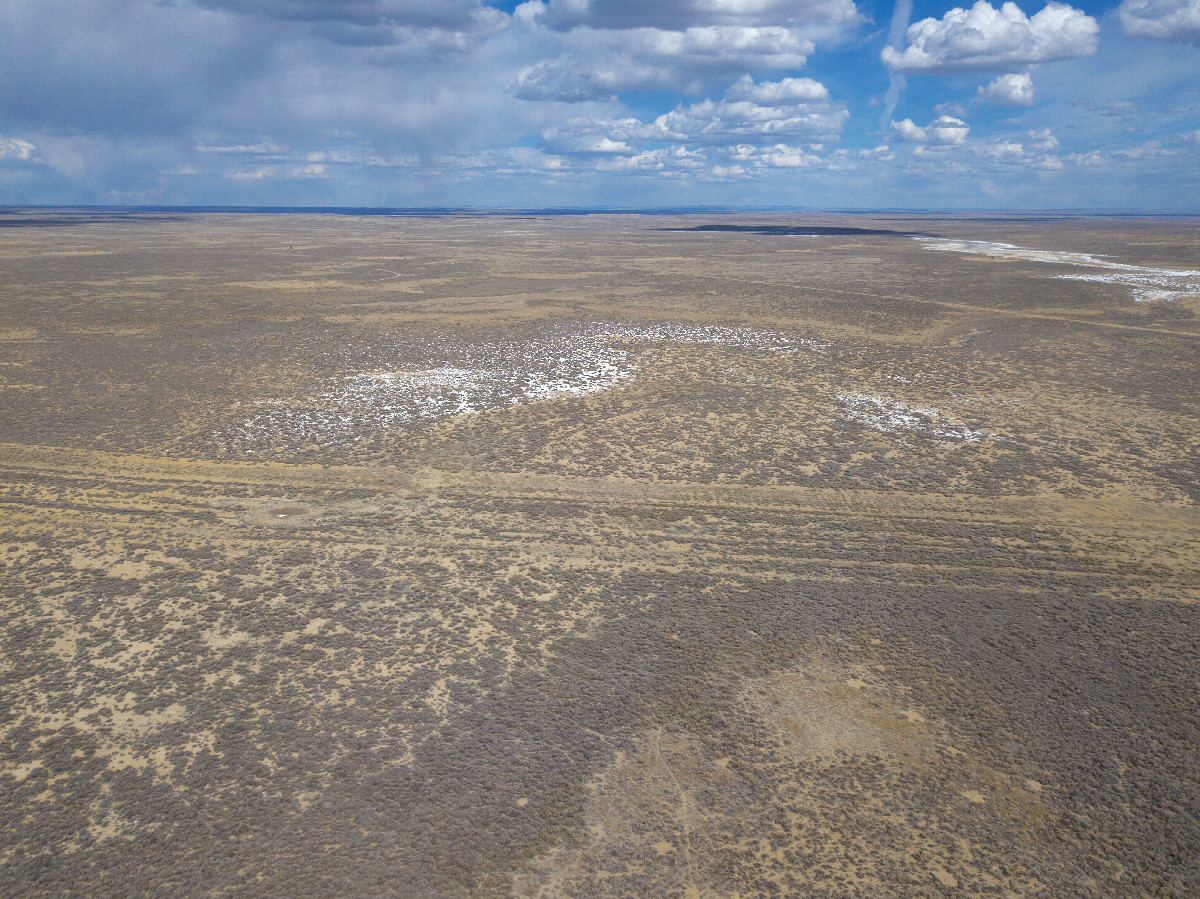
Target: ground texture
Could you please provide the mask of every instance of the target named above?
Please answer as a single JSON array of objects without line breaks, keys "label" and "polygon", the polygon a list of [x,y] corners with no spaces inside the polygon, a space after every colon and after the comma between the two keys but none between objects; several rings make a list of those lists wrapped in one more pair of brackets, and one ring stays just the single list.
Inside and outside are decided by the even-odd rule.
[{"label": "ground texture", "polygon": [[1071,219],[205,216],[8,213],[0,216],[0,854],[0,896],[758,897],[763,896],[1186,896],[1200,893],[1200,241],[1194,221]]}]

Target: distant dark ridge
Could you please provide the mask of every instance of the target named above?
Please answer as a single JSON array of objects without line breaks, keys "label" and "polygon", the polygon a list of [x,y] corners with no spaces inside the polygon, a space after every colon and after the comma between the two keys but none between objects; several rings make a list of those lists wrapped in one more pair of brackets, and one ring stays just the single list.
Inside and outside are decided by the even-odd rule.
[{"label": "distant dark ridge", "polygon": [[708,224],[687,228],[657,229],[680,232],[727,232],[781,236],[899,236],[910,237],[923,236],[917,232],[844,226],[761,225],[713,224]]},{"label": "distant dark ridge", "polygon": [[560,208],[533,209],[407,208],[345,207],[265,207],[243,206],[35,207],[0,207],[0,228],[78,226],[76,225],[184,221],[188,216],[212,214],[250,215],[315,215],[431,218],[438,217],[536,217],[629,214],[650,216],[683,214],[687,212],[703,214],[722,214],[722,210],[705,208],[640,210],[628,212],[619,210]]},{"label": "distant dark ridge", "polygon": [[482,207],[344,207],[322,206],[233,206],[214,205],[193,206],[0,206],[0,216],[74,216],[81,217],[100,215],[119,217],[141,217],[153,214],[265,214],[269,215],[312,214],[355,216],[555,216],[729,214],[746,211],[727,207],[707,206],[630,209],[603,207],[486,208]]},{"label": "distant dark ridge", "polygon": [[76,226],[90,224],[106,224],[120,221],[125,222],[148,222],[181,221],[185,220],[185,216],[178,214],[158,214],[124,213],[117,211],[102,212],[66,211],[52,211],[40,210],[35,215],[28,212],[17,212],[10,209],[0,209],[0,228]]}]

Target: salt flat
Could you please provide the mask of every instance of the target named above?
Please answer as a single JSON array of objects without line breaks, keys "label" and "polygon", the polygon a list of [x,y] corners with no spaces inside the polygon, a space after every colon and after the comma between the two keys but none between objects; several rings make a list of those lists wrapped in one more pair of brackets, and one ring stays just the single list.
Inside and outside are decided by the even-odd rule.
[{"label": "salt flat", "polygon": [[0,229],[0,680],[0,894],[19,896],[687,896],[1188,895],[1200,891],[1200,296],[1200,233],[1194,220],[879,216],[354,217],[325,215],[38,216],[39,227],[20,228]]}]

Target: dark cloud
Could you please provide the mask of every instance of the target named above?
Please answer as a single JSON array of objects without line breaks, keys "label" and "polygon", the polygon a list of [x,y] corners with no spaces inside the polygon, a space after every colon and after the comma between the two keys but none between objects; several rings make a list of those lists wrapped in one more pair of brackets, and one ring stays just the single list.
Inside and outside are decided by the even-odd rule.
[{"label": "dark cloud", "polygon": [[0,114],[5,128],[45,128],[106,133],[145,132],[169,133],[188,128],[214,108],[233,97],[243,83],[271,67],[273,50],[270,35],[237,27],[225,17],[195,8],[178,8],[145,2],[45,0],[37,3],[5,4],[0,16]]},{"label": "dark cloud", "polygon": [[478,40],[504,26],[509,20],[506,15],[475,0],[325,0],[195,0],[196,6],[229,15],[292,28],[301,27],[307,33],[336,44],[354,47],[376,47],[399,46],[410,50],[465,51]]},{"label": "dark cloud", "polygon": [[503,14],[482,6],[479,0],[197,0],[201,7],[246,15],[254,15],[287,22],[300,22],[343,29],[349,34],[354,29],[370,32],[387,33],[397,29],[436,29],[454,31],[470,31],[494,21]]},{"label": "dark cloud", "polygon": [[1185,42],[1200,45],[1200,0],[1124,0],[1119,9],[1120,19],[1124,31],[1130,35]]}]

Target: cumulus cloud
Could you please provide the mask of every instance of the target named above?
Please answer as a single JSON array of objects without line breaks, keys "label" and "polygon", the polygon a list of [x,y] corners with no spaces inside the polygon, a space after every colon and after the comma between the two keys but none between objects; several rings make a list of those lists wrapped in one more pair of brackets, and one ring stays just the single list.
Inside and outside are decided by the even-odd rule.
[{"label": "cumulus cloud", "polygon": [[611,29],[651,28],[670,30],[681,30],[697,26],[749,26],[780,25],[788,27],[843,26],[857,22],[861,18],[852,0],[654,0],[551,0],[547,3],[534,0],[522,5],[521,14],[556,30],[584,27]]},{"label": "cumulus cloud", "polygon": [[516,8],[513,17],[528,33],[538,35],[544,45],[557,43],[562,53],[523,69],[509,90],[524,100],[578,102],[609,99],[623,91],[635,89],[669,90],[696,95],[712,88],[714,81],[747,72],[765,73],[795,70],[804,66],[819,40],[836,37],[863,20],[852,0],[625,0],[530,0]]},{"label": "cumulus cloud", "polygon": [[884,144],[871,148],[865,148],[856,150],[842,149],[835,152],[835,157],[880,161],[890,161],[895,158],[895,154],[888,145]]},{"label": "cumulus cloud", "polygon": [[978,0],[971,9],[953,8],[940,19],[927,18],[911,25],[906,32],[907,46],[902,52],[890,46],[882,50],[881,59],[893,70],[909,74],[951,74],[978,71],[1015,72],[1034,64],[1090,55],[1097,50],[1099,27],[1095,19],[1065,4],[1053,2],[1029,18],[1011,1],[996,9],[985,0]]},{"label": "cumulus cloud", "polygon": [[681,106],[648,122],[632,117],[599,120],[580,115],[543,132],[543,150],[576,165],[589,158],[599,171],[684,171],[703,169],[719,179],[756,175],[768,170],[818,166],[826,164],[820,153],[825,141],[836,140],[848,115],[844,105],[832,99],[824,85],[806,77],[757,82],[745,75],[729,87],[721,98]]},{"label": "cumulus cloud", "polygon": [[696,92],[700,79],[751,71],[775,71],[801,68],[815,48],[813,42],[788,29],[780,27],[703,26],[677,31],[643,28],[619,32],[580,29],[567,36],[569,52],[557,58],[542,61],[521,71],[511,90],[520,99],[577,102],[609,98],[619,91],[633,89],[669,89]]},{"label": "cumulus cloud", "polygon": [[917,125],[910,119],[906,118],[898,122],[892,120],[890,126],[897,140],[912,142],[924,142],[928,136],[926,130]]},{"label": "cumulus cloud", "polygon": [[574,103],[598,100],[612,100],[616,98],[616,92],[627,85],[628,79],[619,67],[611,67],[604,70],[581,70],[568,55],[554,60],[545,60],[522,70],[511,87],[512,93],[519,99],[533,101],[543,101],[547,100]]},{"label": "cumulus cloud", "polygon": [[1060,143],[1049,128],[1032,130],[1027,133],[1027,137],[1032,148],[1036,151],[1046,153],[1057,151],[1060,147]]},{"label": "cumulus cloud", "polygon": [[998,138],[979,145],[976,149],[980,162],[991,168],[1031,167],[1045,171],[1059,171],[1063,166],[1062,160],[1050,153],[1058,147],[1058,143],[1052,136],[1047,139],[1048,132],[1030,132],[1032,143],[1027,145],[1023,142],[1006,138]]},{"label": "cumulus cloud", "polygon": [[963,120],[944,114],[923,127],[917,125],[910,119],[890,123],[893,132],[898,140],[909,142],[938,145],[960,145],[964,143],[971,127]]},{"label": "cumulus cloud", "polygon": [[1120,22],[1126,34],[1142,37],[1181,41],[1200,44],[1200,0],[1124,0],[1119,9]]},{"label": "cumulus cloud", "polygon": [[624,139],[615,138],[596,129],[592,123],[586,120],[577,120],[547,130],[543,135],[545,149],[557,155],[598,156],[633,156],[638,151]]},{"label": "cumulus cloud", "polygon": [[764,166],[774,168],[803,168],[821,165],[825,162],[823,158],[800,147],[780,143],[766,147],[738,146],[731,157],[742,163],[749,163],[754,166]]},{"label": "cumulus cloud", "polygon": [[813,79],[788,77],[776,82],[754,82],[749,75],[744,75],[725,92],[725,101],[743,101],[763,106],[780,107],[828,102],[830,96],[826,87]]},{"label": "cumulus cloud", "polygon": [[1019,74],[1007,74],[999,76],[986,85],[979,88],[977,94],[980,99],[1000,105],[1009,106],[1032,106],[1034,94],[1032,79],[1028,72]]},{"label": "cumulus cloud", "polygon": [[657,118],[645,133],[648,138],[677,141],[700,141],[707,144],[734,143],[750,138],[771,139],[782,137],[818,142],[836,140],[849,114],[843,103],[832,100],[825,86],[809,78],[786,78],[779,82],[755,82],[748,76],[744,76],[718,101],[709,100],[676,109]]},{"label": "cumulus cloud", "polygon": [[667,147],[644,151],[630,156],[616,156],[602,163],[600,168],[612,171],[626,171],[659,174],[670,172],[681,174],[685,172],[696,172],[704,168],[707,160],[703,150],[692,150],[682,147]]}]

